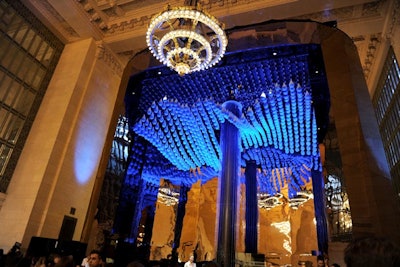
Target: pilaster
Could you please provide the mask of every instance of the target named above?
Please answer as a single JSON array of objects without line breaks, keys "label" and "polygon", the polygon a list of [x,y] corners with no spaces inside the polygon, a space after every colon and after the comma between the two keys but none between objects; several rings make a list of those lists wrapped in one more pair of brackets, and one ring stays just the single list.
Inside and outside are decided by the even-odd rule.
[{"label": "pilaster", "polygon": [[37,236],[57,239],[65,215],[76,218],[77,221],[73,235],[73,240],[80,241],[86,217],[89,209],[92,200],[96,195],[92,196],[92,190],[102,182],[104,163],[102,163],[103,147],[106,147],[107,139],[117,100],[122,71],[115,71],[114,64],[110,65],[99,52],[98,45],[91,39],[87,39],[66,45],[35,120],[16,168],[0,213],[0,234],[1,238],[0,247],[8,249],[16,241],[22,242],[22,247],[27,248],[32,236]]}]

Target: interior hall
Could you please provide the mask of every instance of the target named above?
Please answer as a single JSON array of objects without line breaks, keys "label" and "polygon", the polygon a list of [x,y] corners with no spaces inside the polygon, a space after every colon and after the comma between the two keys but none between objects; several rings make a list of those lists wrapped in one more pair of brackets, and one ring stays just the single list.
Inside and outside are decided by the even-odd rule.
[{"label": "interior hall", "polygon": [[104,263],[113,266],[124,266],[133,261],[139,261],[147,266],[181,266],[193,256],[198,267],[214,262],[222,266],[317,266],[317,256],[325,256],[330,262],[345,266],[343,251],[349,243],[360,237],[384,237],[400,245],[400,140],[400,0],[321,1],[317,0],[199,0],[145,0],[0,0],[0,248],[5,256],[18,249],[26,257],[72,254],[78,266],[93,249],[101,251]]}]

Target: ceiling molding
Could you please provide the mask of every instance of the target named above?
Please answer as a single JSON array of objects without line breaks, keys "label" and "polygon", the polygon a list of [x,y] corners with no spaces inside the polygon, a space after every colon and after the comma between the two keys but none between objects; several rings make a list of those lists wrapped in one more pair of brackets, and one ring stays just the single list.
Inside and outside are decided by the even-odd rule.
[{"label": "ceiling molding", "polygon": [[49,2],[45,1],[35,0],[20,0],[24,5],[29,8],[31,12],[35,14],[54,34],[60,38],[62,42],[67,43],[75,41],[80,39],[79,35],[73,28],[52,6]]},{"label": "ceiling molding", "polygon": [[[381,37],[390,38],[399,20],[399,2],[395,0],[355,0],[350,3],[344,0],[331,2],[312,0],[306,6],[302,0],[246,0],[240,1],[204,0],[199,2],[201,8],[212,14],[225,24],[225,29],[276,19],[293,19],[310,20],[322,22],[336,21],[338,29],[342,30],[353,39],[358,49],[362,66],[367,80],[372,70],[375,57],[371,47],[371,41]],[[104,43],[121,59],[126,61],[139,51],[146,49],[145,35],[147,27],[152,16],[166,8],[165,2],[157,0],[67,0],[20,0],[65,43],[73,42],[85,38],[93,38]],[[187,1],[181,0],[172,0],[167,3],[171,6],[183,6]]]}]

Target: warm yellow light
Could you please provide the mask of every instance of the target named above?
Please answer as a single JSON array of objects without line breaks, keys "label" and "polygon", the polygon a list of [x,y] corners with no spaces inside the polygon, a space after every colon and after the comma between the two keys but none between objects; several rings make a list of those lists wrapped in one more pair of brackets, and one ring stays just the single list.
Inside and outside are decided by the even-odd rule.
[{"label": "warm yellow light", "polygon": [[212,16],[193,7],[188,6],[169,9],[154,16],[150,22],[146,36],[146,42],[151,52],[160,62],[176,71],[181,75],[210,68],[219,62],[225,53],[227,44],[227,38],[219,22]]}]

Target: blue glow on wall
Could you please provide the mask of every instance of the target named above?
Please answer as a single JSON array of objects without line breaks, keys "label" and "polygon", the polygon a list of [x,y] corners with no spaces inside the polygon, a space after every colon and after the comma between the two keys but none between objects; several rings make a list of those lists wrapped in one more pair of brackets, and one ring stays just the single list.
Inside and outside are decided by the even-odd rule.
[{"label": "blue glow on wall", "polygon": [[[95,171],[99,162],[102,150],[101,148],[102,146],[101,140],[94,134],[87,134],[86,131],[88,130],[84,123],[81,123],[78,134],[76,139],[76,143],[74,155],[74,170],[76,179],[80,184],[84,184],[88,182],[92,178]],[[90,132],[93,133],[93,131]]]}]

